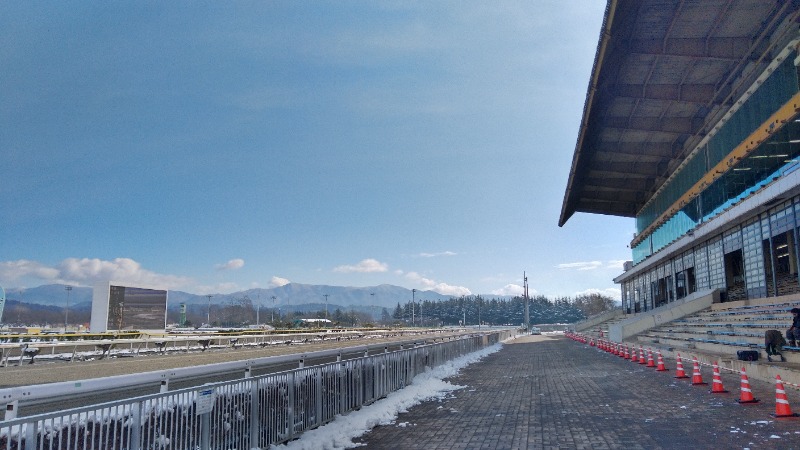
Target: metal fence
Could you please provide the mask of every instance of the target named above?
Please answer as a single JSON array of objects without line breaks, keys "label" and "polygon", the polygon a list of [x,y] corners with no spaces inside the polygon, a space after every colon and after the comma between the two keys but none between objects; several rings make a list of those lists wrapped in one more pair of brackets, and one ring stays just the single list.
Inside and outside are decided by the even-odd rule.
[{"label": "metal fence", "polygon": [[213,449],[243,449],[264,448],[296,438],[303,432],[330,422],[336,415],[357,409],[402,388],[427,367],[434,367],[460,356],[476,351],[512,336],[514,331],[502,330],[454,340],[310,367],[302,367],[289,371],[123,400],[0,422],[0,450],[54,450]]}]

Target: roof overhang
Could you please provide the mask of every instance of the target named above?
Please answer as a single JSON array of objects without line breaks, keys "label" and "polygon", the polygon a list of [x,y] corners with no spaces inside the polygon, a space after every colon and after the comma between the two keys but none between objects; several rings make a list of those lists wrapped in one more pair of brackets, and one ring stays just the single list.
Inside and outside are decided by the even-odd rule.
[{"label": "roof overhang", "polygon": [[634,217],[742,94],[778,51],[784,35],[797,36],[798,1],[736,0],[609,0],[607,6],[585,102],[584,109],[559,221],[561,227],[576,212]]}]

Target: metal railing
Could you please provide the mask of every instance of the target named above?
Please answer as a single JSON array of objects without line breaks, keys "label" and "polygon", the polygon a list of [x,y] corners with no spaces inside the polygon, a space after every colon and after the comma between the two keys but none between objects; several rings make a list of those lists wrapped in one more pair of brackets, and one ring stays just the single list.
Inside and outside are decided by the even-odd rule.
[{"label": "metal railing", "polygon": [[296,438],[303,432],[330,422],[336,415],[357,409],[402,388],[427,367],[434,367],[460,356],[479,350],[513,336],[513,330],[499,330],[454,340],[310,367],[300,367],[294,370],[139,397],[0,422],[0,450],[91,450],[176,449],[241,449],[264,448]]}]

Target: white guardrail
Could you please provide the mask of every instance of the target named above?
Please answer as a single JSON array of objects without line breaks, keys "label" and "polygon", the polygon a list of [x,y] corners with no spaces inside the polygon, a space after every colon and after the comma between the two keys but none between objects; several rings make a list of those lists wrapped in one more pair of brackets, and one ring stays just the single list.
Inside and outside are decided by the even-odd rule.
[{"label": "white guardrail", "polygon": [[[433,367],[514,336],[515,330],[497,330],[437,343],[325,364],[266,375],[178,390],[22,418],[0,421],[0,450],[122,450],[167,448],[182,449],[241,449],[264,448],[296,438],[303,432],[330,422],[337,415],[359,408],[405,386],[427,367]],[[46,396],[46,384],[30,388],[2,389],[0,403],[14,404],[13,398]],[[119,386],[118,376],[68,384],[77,389],[101,389]],[[169,371],[216,370],[226,365],[230,369],[246,369],[248,361],[243,361]],[[160,382],[163,372],[135,375],[135,377]],[[313,352],[314,357],[334,356],[337,351]],[[274,362],[278,359],[297,361],[298,355],[269,358]]]}]

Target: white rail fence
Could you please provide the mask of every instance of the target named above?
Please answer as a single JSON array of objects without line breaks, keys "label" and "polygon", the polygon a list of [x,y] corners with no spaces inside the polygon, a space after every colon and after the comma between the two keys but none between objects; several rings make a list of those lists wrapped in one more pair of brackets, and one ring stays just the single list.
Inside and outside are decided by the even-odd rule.
[{"label": "white rail fence", "polygon": [[0,450],[56,450],[211,449],[243,449],[264,448],[294,439],[303,432],[330,422],[336,415],[357,409],[404,387],[420,372],[514,336],[513,330],[500,330],[448,341],[310,367],[300,367],[294,370],[224,382],[61,411],[8,420],[0,422]]}]

